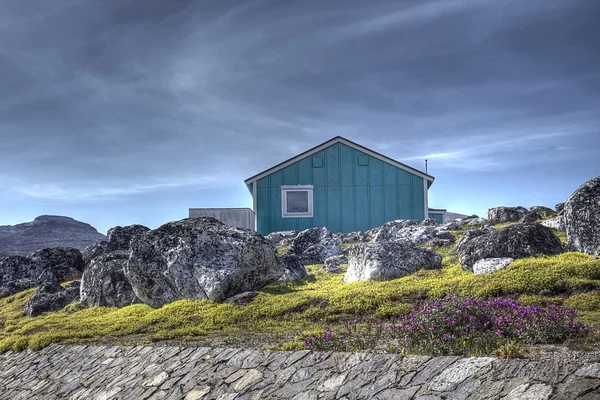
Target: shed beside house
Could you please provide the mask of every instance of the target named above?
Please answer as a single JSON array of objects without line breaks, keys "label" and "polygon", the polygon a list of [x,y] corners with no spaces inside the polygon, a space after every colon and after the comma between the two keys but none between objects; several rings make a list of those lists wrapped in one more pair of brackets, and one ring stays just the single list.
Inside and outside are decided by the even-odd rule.
[{"label": "shed beside house", "polygon": [[212,217],[222,222],[227,225],[247,229],[256,230],[255,223],[255,215],[254,211],[248,208],[189,208],[189,217]]},{"label": "shed beside house", "polygon": [[437,209],[429,208],[429,218],[435,219],[438,222],[442,224],[446,222],[448,222],[447,219],[447,210],[445,209]]},{"label": "shed beside house", "polygon": [[392,220],[405,219],[422,220],[429,217],[428,198],[428,189],[434,180],[434,177],[344,138],[338,136],[247,179],[245,183],[253,198],[253,209],[256,214],[256,229],[263,235],[282,230],[301,230],[313,227],[326,226],[333,232],[365,231]]}]

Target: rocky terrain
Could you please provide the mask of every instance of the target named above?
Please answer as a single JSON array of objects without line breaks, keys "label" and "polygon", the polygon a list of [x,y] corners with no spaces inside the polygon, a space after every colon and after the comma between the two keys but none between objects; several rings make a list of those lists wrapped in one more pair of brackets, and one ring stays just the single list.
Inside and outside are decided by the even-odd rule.
[{"label": "rocky terrain", "polygon": [[81,250],[92,244],[105,239],[105,236],[100,233],[90,225],[76,220],[72,218],[63,216],[42,215],[34,219],[34,221],[14,225],[0,226],[0,257],[12,255],[26,255],[43,248],[50,247],[72,247]]},{"label": "rocky terrain", "polygon": [[[509,292],[502,285],[512,284],[514,277],[487,287],[485,281],[472,281],[471,276],[494,274],[533,257],[555,257],[571,252],[598,255],[600,236],[600,177],[583,184],[566,202],[553,209],[542,207],[497,207],[489,210],[487,218],[473,216],[441,224],[431,218],[424,221],[396,220],[366,232],[335,234],[323,227],[301,231],[277,232],[264,237],[256,232],[227,226],[212,218],[189,218],[168,223],[154,230],[138,225],[111,227],[106,237],[86,247],[84,251],[71,247],[49,247],[24,256],[15,255],[0,259],[0,299],[37,286],[19,312],[32,316],[63,309],[73,303],[76,310],[95,306],[123,308],[143,306],[159,310],[181,300],[211,300],[213,304],[245,307],[264,300],[269,290],[276,294],[293,293],[317,278],[325,276],[330,291],[317,297],[303,294],[288,303],[282,298],[274,298],[263,308],[257,306],[257,313],[283,319],[287,313],[306,312],[309,323],[330,312],[336,319],[352,310],[367,314],[374,299],[360,300],[364,294],[356,284],[365,281],[383,282],[418,275],[434,281],[436,276],[460,277],[471,282],[464,287],[481,287],[475,294],[502,295]],[[538,290],[532,281],[513,293],[532,295],[540,293],[581,296],[582,309],[595,311],[595,294],[586,292],[592,284],[580,278],[597,279],[593,272],[596,264],[590,257],[577,259],[567,255],[567,259],[585,263],[587,270],[571,272],[573,279],[569,284],[558,282],[554,292],[550,291],[551,281],[544,281],[544,291]],[[388,316],[400,307],[395,302],[423,297],[425,289],[392,288],[394,302],[381,294],[376,300]],[[202,326],[217,326],[222,317],[202,318]],[[335,296],[346,296],[345,291],[358,294],[359,300],[351,299],[335,300]],[[56,221],[56,217],[42,217],[37,223]],[[195,318],[191,310],[176,316]],[[568,233],[568,243],[558,235]],[[454,294],[446,290],[433,295]],[[278,282],[285,285],[264,289]],[[522,279],[529,280],[539,279],[533,275]],[[60,340],[50,334],[48,341]],[[342,305],[341,311],[328,311]],[[195,308],[197,303],[182,303]],[[0,329],[0,343],[5,334]],[[408,294],[403,300],[401,290]],[[239,314],[238,321],[247,318]],[[560,279],[571,279],[570,274]]]}]

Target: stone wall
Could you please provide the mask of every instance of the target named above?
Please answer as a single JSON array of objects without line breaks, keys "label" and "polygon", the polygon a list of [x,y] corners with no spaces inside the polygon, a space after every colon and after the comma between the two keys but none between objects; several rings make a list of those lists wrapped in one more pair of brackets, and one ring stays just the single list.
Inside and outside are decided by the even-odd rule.
[{"label": "stone wall", "polygon": [[562,353],[534,359],[511,359],[408,356],[369,353],[291,352],[276,352],[223,348],[135,347],[77,346],[53,345],[39,352],[6,353],[0,356],[0,399],[177,399],[195,400],[200,399],[297,399],[418,399],[422,400],[469,399],[537,400],[542,399],[600,399],[600,353]]}]

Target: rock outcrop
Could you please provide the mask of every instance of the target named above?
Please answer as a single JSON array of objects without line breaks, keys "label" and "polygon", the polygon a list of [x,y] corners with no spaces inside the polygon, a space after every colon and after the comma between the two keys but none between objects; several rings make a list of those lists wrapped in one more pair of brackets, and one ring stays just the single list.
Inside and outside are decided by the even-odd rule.
[{"label": "rock outcrop", "polygon": [[83,261],[82,256],[79,250],[72,248],[57,247],[59,248],[48,248],[36,251],[27,257],[19,256],[10,256],[0,260],[0,296],[4,297],[35,286],[48,279],[54,279],[58,281],[62,281],[80,276],[83,269]]},{"label": "rock outcrop", "polygon": [[292,240],[297,236],[299,232],[295,230],[290,230],[288,231],[283,231],[273,232],[264,237],[271,243],[274,250],[278,246],[289,246]]},{"label": "rock outcrop", "polygon": [[579,251],[589,254],[600,255],[600,176],[581,185],[570,197],[565,204],[564,209],[564,218],[568,241],[570,247]]},{"label": "rock outcrop", "polygon": [[471,229],[465,232],[463,236],[459,240],[456,246],[457,251],[460,252],[464,245],[473,239],[477,237],[485,235],[495,231],[495,228],[483,228],[481,229]]},{"label": "rock outcrop", "polygon": [[116,251],[129,251],[131,241],[136,237],[150,230],[148,227],[137,224],[134,225],[113,227],[108,230],[106,240],[95,243],[87,247],[83,252],[83,257],[85,265],[89,265],[92,260],[100,255]]},{"label": "rock outcrop", "polygon": [[28,256],[32,263],[37,265],[37,269],[41,270],[41,272],[52,273],[58,281],[62,281],[73,278],[79,278],[84,268],[84,264],[81,252],[78,249],[66,247],[54,247],[52,248],[45,248],[37,251]]},{"label": "rock outcrop", "polygon": [[80,291],[82,305],[90,307],[95,306],[122,307],[141,302],[135,294],[131,285],[124,272],[130,252],[121,250],[100,255],[91,260],[82,277]]},{"label": "rock outcrop", "polygon": [[43,215],[34,219],[34,221],[15,225],[0,226],[0,254],[9,255],[20,255],[24,256],[40,249],[50,247],[70,247],[81,250],[94,243],[105,239],[105,236],[101,234],[92,226],[69,217],[59,216]]},{"label": "rock outcrop", "polygon": [[335,256],[340,254],[340,242],[334,238],[330,230],[324,227],[315,227],[300,232],[291,242],[288,253],[298,255],[303,265],[320,264],[330,257]]},{"label": "rock outcrop", "polygon": [[308,277],[308,273],[306,269],[302,263],[300,257],[294,254],[285,254],[277,257],[277,261],[282,271],[282,273],[279,279],[280,281],[291,282],[297,282],[305,279]]},{"label": "rock outcrop", "polygon": [[458,251],[459,259],[462,267],[467,270],[473,271],[473,266],[478,260],[490,258],[511,258],[515,259],[529,257],[544,255],[555,255],[563,252],[563,246],[559,239],[551,229],[540,224],[536,223],[534,224],[517,224],[498,231],[476,237],[459,246]]},{"label": "rock outcrop", "polygon": [[530,212],[529,210],[521,206],[517,207],[509,207],[502,206],[488,209],[488,218],[491,222],[493,224],[509,222],[517,222]]},{"label": "rock outcrop", "polygon": [[348,263],[348,258],[344,255],[340,255],[331,257],[325,260],[324,266],[322,267],[322,271],[332,273],[342,273],[341,265]]},{"label": "rock outcrop", "polygon": [[283,272],[269,241],[256,232],[227,226],[213,218],[201,217],[172,222],[138,236],[131,243],[131,254],[125,269],[125,273],[137,297],[150,306],[157,307],[183,298],[206,299],[221,302],[234,295],[260,288],[268,282],[282,276]]},{"label": "rock outcrop", "polygon": [[400,231],[413,226],[417,226],[420,224],[419,221],[413,220],[395,220],[386,223],[380,227],[372,230],[373,242],[383,242],[397,239]]},{"label": "rock outcrop", "polygon": [[46,312],[51,312],[60,310],[69,304],[75,301],[79,298],[79,281],[75,281],[68,284],[63,288],[56,280],[47,280],[41,284],[34,295],[29,300],[26,305],[26,309],[25,314],[31,317],[34,317]]},{"label": "rock outcrop", "polygon": [[541,222],[542,225],[564,232],[566,231],[566,229],[564,221],[564,215],[560,215],[555,217]]},{"label": "rock outcrop", "polygon": [[542,206],[533,206],[529,208],[529,211],[533,213],[537,213],[541,218],[545,219],[552,218],[557,216],[557,212],[552,209],[548,207]]},{"label": "rock outcrop", "polygon": [[344,282],[351,282],[365,280],[388,280],[398,278],[409,274],[421,269],[433,269],[441,267],[442,257],[434,252],[416,247],[409,241],[394,240],[390,241],[377,242],[355,245],[350,252],[347,272],[344,277]]}]

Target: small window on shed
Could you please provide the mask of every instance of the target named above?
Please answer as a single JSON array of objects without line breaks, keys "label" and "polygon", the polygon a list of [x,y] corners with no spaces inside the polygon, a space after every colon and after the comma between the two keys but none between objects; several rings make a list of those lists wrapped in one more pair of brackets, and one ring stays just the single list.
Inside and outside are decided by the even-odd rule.
[{"label": "small window on shed", "polygon": [[359,155],[358,158],[358,165],[361,166],[367,166],[369,160],[367,155]]},{"label": "small window on shed", "polygon": [[281,186],[282,194],[282,218],[313,217],[313,186],[307,185],[301,185],[297,186]]},{"label": "small window on shed", "polygon": [[313,157],[312,160],[312,164],[313,168],[322,168],[323,166],[323,161],[322,157]]}]

